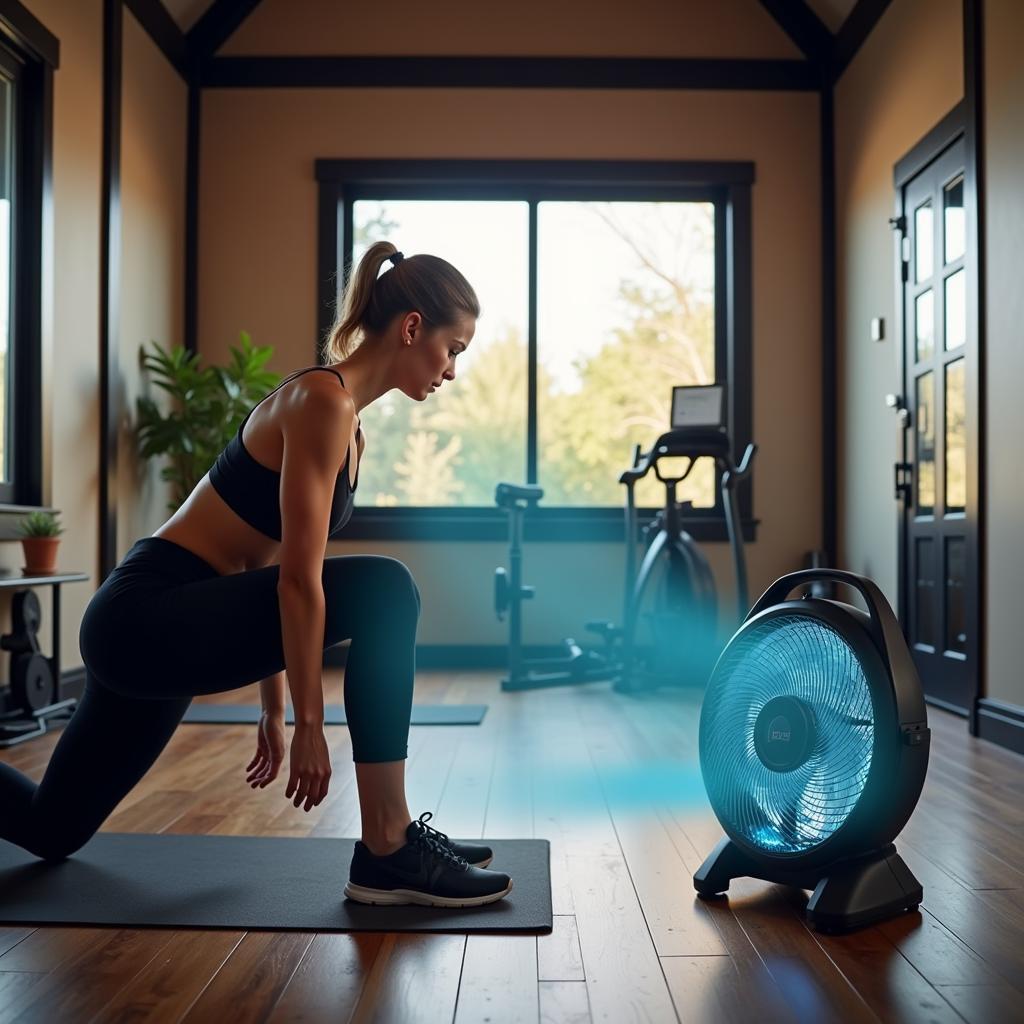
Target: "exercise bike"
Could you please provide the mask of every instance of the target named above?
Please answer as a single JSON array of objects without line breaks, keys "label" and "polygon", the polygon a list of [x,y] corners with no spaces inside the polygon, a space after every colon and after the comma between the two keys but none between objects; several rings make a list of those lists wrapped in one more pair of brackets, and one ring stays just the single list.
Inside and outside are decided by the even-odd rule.
[{"label": "exercise bike", "polygon": [[[748,476],[756,445],[748,445],[738,467],[732,460],[730,440],[721,419],[722,384],[706,387],[673,389],[672,430],[660,436],[647,453],[636,444],[631,465],[618,479],[627,489],[625,512],[626,550],[623,627],[601,619],[586,623],[587,631],[602,637],[602,650],[585,649],[573,638],[564,639],[565,652],[560,658],[526,659],[522,650],[522,601],[533,598],[535,588],[522,584],[522,522],[527,509],[535,509],[544,492],[539,486],[498,483],[495,494],[496,504],[507,511],[509,519],[509,570],[495,570],[494,601],[498,620],[509,614],[509,673],[501,682],[502,690],[511,691],[612,680],[615,691],[634,692],[662,685],[703,684],[711,667],[702,651],[717,653],[717,602],[711,569],[695,541],[683,527],[683,512],[693,506],[676,502],[676,487],[687,478],[699,458],[712,457],[720,474],[723,506],[736,574],[738,621],[747,613],[747,585],[745,561],[735,501],[735,486]],[[637,513],[634,488],[652,469],[666,488],[665,506],[643,531],[648,546],[638,574],[636,568]],[[653,612],[648,613],[655,642],[650,650],[643,650],[636,642],[642,604],[662,563],[664,567]],[[690,459],[682,476],[663,476],[659,460],[680,455]]]},{"label": "exercise bike", "polygon": [[[714,577],[706,556],[685,528],[686,515],[692,512],[692,502],[677,502],[676,490],[701,458],[713,458],[720,480],[720,490],[736,585],[736,622],[741,622],[749,607],[745,555],[736,501],[736,486],[748,477],[757,446],[749,443],[738,466],[732,459],[730,439],[724,428],[698,428],[682,427],[662,434],[648,452],[642,453],[639,444],[634,451],[634,466],[619,478],[627,487],[626,523],[627,537],[626,565],[627,595],[623,615],[621,667],[614,689],[620,692],[635,692],[660,686],[704,686],[720,650],[717,594]],[[652,470],[666,489],[665,505],[642,531],[648,544],[637,572],[635,542],[637,521],[634,488]],[[678,476],[664,475],[659,464],[663,458],[687,458],[685,470]],[[652,643],[644,647],[636,643],[641,617],[648,619]],[[654,587],[653,610],[643,613],[644,601]],[[665,563],[659,580],[656,573],[660,563]]]}]

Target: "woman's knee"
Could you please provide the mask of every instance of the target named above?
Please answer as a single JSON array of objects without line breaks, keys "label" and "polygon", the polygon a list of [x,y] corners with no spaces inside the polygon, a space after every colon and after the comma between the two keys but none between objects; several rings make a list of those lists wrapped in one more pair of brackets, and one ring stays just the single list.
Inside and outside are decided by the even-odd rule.
[{"label": "woman's knee", "polygon": [[393,613],[406,607],[418,618],[421,607],[420,592],[411,572],[403,562],[390,556],[368,555],[364,556],[336,556],[325,560],[324,571],[325,591],[336,586],[347,592],[357,593],[360,605],[373,604],[376,611],[387,610]]},{"label": "woman's knee", "polygon": [[84,846],[96,834],[94,829],[86,835],[65,833],[48,834],[37,836],[27,848],[30,853],[48,863],[58,863],[70,857]]}]

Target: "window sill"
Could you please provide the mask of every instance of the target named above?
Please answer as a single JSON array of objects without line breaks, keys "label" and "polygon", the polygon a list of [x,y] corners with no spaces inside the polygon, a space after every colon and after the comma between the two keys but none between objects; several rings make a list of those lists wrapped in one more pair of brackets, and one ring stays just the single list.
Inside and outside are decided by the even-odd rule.
[{"label": "window sill", "polygon": [[[459,542],[470,541],[491,541],[508,542],[508,514],[496,508],[357,508],[338,540],[403,540]],[[529,542],[622,542],[624,534],[624,510],[612,508],[547,508],[528,511],[523,520],[523,540]],[[698,542],[726,542],[728,537],[723,516],[712,514],[692,517],[685,521],[685,528]],[[759,519],[742,521],[743,540],[747,542],[755,541]],[[640,509],[637,515],[641,527],[652,520],[656,510]]]},{"label": "window sill", "polygon": [[6,503],[0,503],[0,542],[21,540],[21,536],[17,531],[17,527],[24,517],[35,511],[55,512],[59,510],[48,506],[20,505]]}]

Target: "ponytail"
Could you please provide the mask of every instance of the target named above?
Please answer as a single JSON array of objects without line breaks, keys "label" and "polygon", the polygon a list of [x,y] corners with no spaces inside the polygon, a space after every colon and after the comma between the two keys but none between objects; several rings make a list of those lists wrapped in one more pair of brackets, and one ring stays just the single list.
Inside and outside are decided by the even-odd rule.
[{"label": "ponytail", "polygon": [[[397,314],[418,311],[429,328],[454,324],[460,313],[479,318],[480,306],[475,292],[463,275],[453,265],[438,257],[422,254],[402,259],[395,245],[385,240],[373,244],[364,255],[353,273],[339,306],[339,312],[324,344],[324,361],[337,362],[350,355],[366,330],[382,332]],[[399,259],[378,278],[382,265],[397,253]]]}]

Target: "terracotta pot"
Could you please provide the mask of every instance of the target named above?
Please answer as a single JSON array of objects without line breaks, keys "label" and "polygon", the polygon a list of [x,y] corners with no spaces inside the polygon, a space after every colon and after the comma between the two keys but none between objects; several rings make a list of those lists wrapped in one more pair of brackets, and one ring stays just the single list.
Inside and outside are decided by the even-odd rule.
[{"label": "terracotta pot", "polygon": [[22,537],[21,541],[26,562],[22,572],[34,574],[51,574],[56,572],[56,566],[57,552],[60,541],[60,537]]}]

